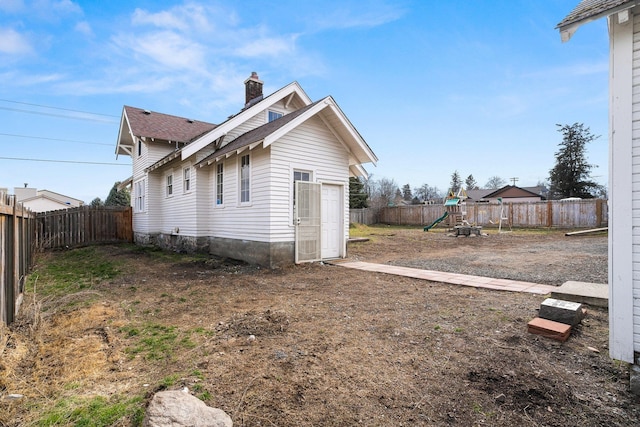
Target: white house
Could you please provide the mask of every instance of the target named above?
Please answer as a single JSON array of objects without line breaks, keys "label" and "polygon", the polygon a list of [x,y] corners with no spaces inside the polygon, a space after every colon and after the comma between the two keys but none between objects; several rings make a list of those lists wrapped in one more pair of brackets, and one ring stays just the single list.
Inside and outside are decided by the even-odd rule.
[{"label": "white house", "polygon": [[34,212],[42,212],[66,209],[84,205],[84,201],[47,190],[38,190],[34,188],[22,187],[15,187],[14,192],[17,202],[22,203],[24,207],[29,209]]},{"label": "white house", "polygon": [[583,0],[558,26],[563,41],[567,41],[581,25],[600,18],[607,18],[610,44],[609,149],[609,254],[608,258],[610,352],[611,358],[633,363],[632,382],[636,381],[636,391],[640,386],[640,190],[640,162],[638,156],[640,145],[640,0]]},{"label": "white house", "polygon": [[377,162],[376,156],[330,95],[313,103],[296,81],[265,97],[262,93],[263,83],[254,72],[245,82],[246,105],[239,112],[217,125],[124,106],[115,154],[131,156],[133,161],[132,192],[134,238],[136,242],[156,244],[163,247],[187,251],[206,250],[213,254],[273,267],[290,263],[345,257],[349,231],[349,177],[366,175],[361,164]]}]

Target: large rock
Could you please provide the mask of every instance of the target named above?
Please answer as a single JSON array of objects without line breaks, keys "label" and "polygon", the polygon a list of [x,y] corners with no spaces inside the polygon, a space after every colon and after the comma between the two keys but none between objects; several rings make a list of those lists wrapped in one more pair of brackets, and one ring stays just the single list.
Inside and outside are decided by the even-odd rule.
[{"label": "large rock", "polygon": [[233,423],[231,419],[223,410],[207,406],[204,402],[184,391],[179,391],[163,391],[155,394],[147,409],[143,425],[145,427],[232,427]]}]

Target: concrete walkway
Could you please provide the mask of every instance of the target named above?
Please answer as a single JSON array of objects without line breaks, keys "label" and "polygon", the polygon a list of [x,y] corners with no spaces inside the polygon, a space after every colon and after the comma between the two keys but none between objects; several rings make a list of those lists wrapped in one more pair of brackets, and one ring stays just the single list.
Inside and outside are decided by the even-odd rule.
[{"label": "concrete walkway", "polygon": [[524,282],[505,279],[497,279],[478,276],[427,270],[364,262],[352,261],[347,261],[343,262],[337,261],[331,264],[347,268],[397,275],[438,282],[496,290],[519,292],[526,292],[536,294],[545,295],[557,290],[557,286],[538,284],[530,282]]}]

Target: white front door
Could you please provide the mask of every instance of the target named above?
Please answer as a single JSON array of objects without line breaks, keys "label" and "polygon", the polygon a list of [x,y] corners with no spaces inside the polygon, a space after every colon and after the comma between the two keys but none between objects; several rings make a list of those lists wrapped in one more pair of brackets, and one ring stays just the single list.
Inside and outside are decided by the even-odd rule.
[{"label": "white front door", "polygon": [[321,253],[322,259],[338,258],[342,255],[343,247],[343,235],[342,231],[344,219],[342,193],[342,186],[338,185],[322,184],[322,198],[321,202],[322,210],[322,220],[321,224],[322,238],[322,246]]}]

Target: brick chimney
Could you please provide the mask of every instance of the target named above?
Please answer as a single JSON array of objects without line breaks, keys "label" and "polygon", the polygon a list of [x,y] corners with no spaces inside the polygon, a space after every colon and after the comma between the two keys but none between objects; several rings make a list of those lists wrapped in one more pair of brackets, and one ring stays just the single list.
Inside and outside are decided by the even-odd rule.
[{"label": "brick chimney", "polygon": [[262,99],[263,95],[263,91],[262,90],[263,86],[263,82],[259,78],[257,72],[254,71],[249,78],[245,80],[245,107],[249,106],[249,104],[253,101],[254,103]]}]

